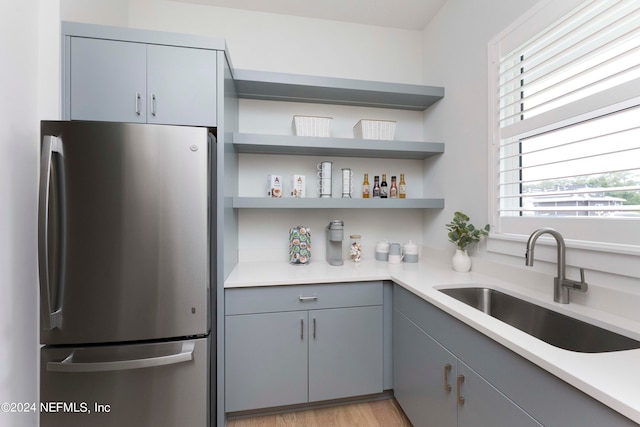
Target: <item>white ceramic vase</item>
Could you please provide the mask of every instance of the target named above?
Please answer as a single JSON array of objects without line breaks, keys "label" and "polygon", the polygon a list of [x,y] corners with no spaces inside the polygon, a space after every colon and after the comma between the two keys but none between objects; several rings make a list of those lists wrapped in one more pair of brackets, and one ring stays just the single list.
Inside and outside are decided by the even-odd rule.
[{"label": "white ceramic vase", "polygon": [[454,270],[458,272],[466,272],[470,271],[471,267],[471,259],[468,254],[466,250],[456,249],[455,253],[452,258],[452,265]]}]

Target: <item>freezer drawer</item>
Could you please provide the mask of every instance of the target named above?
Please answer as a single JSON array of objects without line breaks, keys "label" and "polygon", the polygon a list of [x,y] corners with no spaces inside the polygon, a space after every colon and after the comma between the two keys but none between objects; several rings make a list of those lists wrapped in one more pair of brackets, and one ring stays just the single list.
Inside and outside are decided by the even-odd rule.
[{"label": "freezer drawer", "polygon": [[207,334],[209,330],[208,299],[210,266],[209,167],[210,140],[207,128],[93,122],[43,122],[39,210],[39,249],[41,305],[41,343],[67,345],[164,339]]},{"label": "freezer drawer", "polygon": [[113,346],[100,346],[85,348],[41,348],[41,410],[40,427],[141,427],[145,426],[162,427],[188,426],[193,427],[208,427],[210,414],[208,409],[209,389],[208,338],[148,344]]}]

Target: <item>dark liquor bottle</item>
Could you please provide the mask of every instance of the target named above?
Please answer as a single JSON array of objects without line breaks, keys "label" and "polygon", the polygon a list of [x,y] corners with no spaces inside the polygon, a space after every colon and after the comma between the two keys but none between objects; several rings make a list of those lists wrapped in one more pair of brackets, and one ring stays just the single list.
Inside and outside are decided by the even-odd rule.
[{"label": "dark liquor bottle", "polygon": [[386,174],[382,174],[382,181],[380,185],[380,197],[383,198],[387,198],[388,196],[388,185],[386,181]]}]

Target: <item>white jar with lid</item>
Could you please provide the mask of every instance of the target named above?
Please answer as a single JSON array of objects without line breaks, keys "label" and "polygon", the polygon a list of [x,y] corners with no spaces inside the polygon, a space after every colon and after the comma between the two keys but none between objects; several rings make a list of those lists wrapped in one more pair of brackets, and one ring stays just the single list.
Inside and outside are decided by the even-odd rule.
[{"label": "white jar with lid", "polygon": [[417,263],[419,258],[418,244],[414,243],[410,239],[409,242],[403,244],[404,254],[404,262],[411,263]]},{"label": "white jar with lid", "polygon": [[381,241],[376,244],[375,253],[375,259],[381,261],[388,261],[389,251],[389,245],[390,245],[388,241]]}]

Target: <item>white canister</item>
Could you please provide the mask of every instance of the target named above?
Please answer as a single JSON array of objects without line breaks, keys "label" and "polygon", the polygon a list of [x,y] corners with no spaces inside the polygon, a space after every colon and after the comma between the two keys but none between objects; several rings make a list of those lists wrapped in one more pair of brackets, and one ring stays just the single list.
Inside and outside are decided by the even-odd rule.
[{"label": "white canister", "polygon": [[418,245],[410,240],[408,242],[403,244],[404,252],[404,262],[410,263],[414,263],[418,262],[419,254]]},{"label": "white canister", "polygon": [[385,241],[381,241],[376,244],[375,251],[375,259],[381,261],[388,261],[389,251],[389,242]]}]

